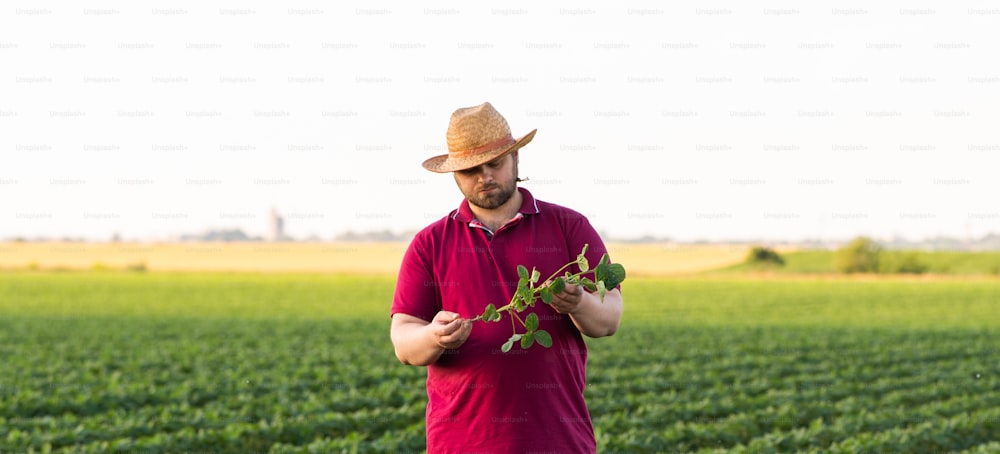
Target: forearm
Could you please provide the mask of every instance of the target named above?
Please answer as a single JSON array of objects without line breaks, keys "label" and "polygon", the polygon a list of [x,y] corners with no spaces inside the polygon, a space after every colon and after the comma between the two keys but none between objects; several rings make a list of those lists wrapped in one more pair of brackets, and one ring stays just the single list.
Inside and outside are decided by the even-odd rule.
[{"label": "forearm", "polygon": [[582,299],[578,307],[570,316],[577,328],[585,335],[589,337],[601,337],[613,335],[617,331],[621,317],[623,304],[620,292],[616,289],[607,292],[602,303],[599,295],[583,291]]},{"label": "forearm", "polygon": [[414,323],[394,323],[391,333],[391,338],[397,358],[404,364],[418,366],[426,366],[435,362],[445,349],[436,343],[434,337],[431,325],[421,325]]}]

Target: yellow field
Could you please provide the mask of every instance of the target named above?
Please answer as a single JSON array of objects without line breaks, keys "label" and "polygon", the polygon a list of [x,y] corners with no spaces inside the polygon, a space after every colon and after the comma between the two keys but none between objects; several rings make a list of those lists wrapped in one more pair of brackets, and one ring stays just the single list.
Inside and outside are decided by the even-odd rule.
[{"label": "yellow field", "polygon": [[[179,270],[202,271],[296,271],[377,274],[396,274],[407,243],[67,243],[53,242],[49,243],[0,243],[0,268],[70,269],[119,268],[142,266],[151,271],[174,271]],[[697,272],[737,263],[745,257],[746,248],[731,246],[609,243],[608,248],[613,260],[623,264],[632,276],[674,275]]]},{"label": "yellow field", "polygon": [[714,269],[743,262],[750,248],[743,246],[717,245],[636,244],[626,243],[610,243],[606,246],[613,261],[623,264],[630,276],[658,276],[688,274]]}]

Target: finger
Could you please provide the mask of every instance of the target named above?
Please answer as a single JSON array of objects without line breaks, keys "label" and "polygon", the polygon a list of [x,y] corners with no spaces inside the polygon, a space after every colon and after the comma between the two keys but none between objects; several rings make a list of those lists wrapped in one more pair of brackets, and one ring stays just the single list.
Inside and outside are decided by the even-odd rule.
[{"label": "finger", "polygon": [[434,331],[438,337],[442,337],[450,335],[460,329],[461,325],[461,322],[455,323],[457,322],[453,321],[442,325]]},{"label": "finger", "polygon": [[439,343],[446,348],[454,348],[463,343],[468,336],[468,334],[461,331],[452,334],[441,338]]},{"label": "finger", "polygon": [[454,325],[456,330],[459,330],[464,329],[465,326],[471,323],[470,321],[459,317],[449,323],[449,325]]},{"label": "finger", "polygon": [[447,349],[452,348],[454,343],[454,339],[450,336],[446,336],[441,338],[440,338],[438,342],[440,346]]},{"label": "finger", "polygon": [[460,317],[458,313],[447,311],[441,311],[438,315],[438,320],[442,323],[449,323],[459,318]]},{"label": "finger", "polygon": [[452,341],[455,341],[463,339],[468,336],[471,331],[471,323],[463,322],[456,325],[456,329],[448,335]]},{"label": "finger", "polygon": [[468,321],[463,321],[454,332],[450,333],[446,338],[447,343],[450,345],[461,344],[468,338],[471,333],[472,327],[472,323]]},{"label": "finger", "polygon": [[578,295],[567,293],[561,293],[556,295],[556,299],[552,302],[555,304],[561,304],[563,305],[568,304],[572,304],[575,300]]},{"label": "finger", "polygon": [[571,289],[567,287],[561,292],[554,295],[556,298],[564,300],[572,298],[575,293],[574,293],[573,289]]}]

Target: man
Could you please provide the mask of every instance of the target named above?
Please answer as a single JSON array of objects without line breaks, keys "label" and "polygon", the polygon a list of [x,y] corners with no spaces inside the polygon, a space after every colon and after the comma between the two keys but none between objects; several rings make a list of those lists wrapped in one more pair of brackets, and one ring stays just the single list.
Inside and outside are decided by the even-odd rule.
[{"label": "man", "polygon": [[517,265],[537,268],[544,278],[575,259],[586,243],[588,262],[596,264],[607,248],[585,217],[576,211],[534,199],[530,192],[518,186],[518,150],[532,140],[537,129],[515,140],[505,119],[488,103],[454,111],[447,132],[448,154],[427,159],[422,166],[435,173],[451,172],[465,199],[455,211],[418,232],[403,257],[391,310],[391,337],[397,358],[404,364],[428,367],[426,419],[427,451],[431,453],[472,452],[484,453],[549,452],[577,453],[596,452],[594,433],[584,397],[587,351],[582,335],[593,337],[611,336],[617,330],[622,312],[620,289],[609,290],[603,300],[579,286],[569,285],[548,305],[539,302],[520,315],[538,314],[539,328],[548,331],[554,340],[550,349],[537,345],[504,353],[499,348],[512,335],[511,322],[471,322],[490,303],[499,308],[510,301],[518,282]]}]

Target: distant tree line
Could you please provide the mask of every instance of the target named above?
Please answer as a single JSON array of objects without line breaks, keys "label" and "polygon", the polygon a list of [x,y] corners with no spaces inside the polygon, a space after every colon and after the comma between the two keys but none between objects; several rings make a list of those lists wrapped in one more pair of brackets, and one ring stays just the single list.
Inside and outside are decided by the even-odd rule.
[{"label": "distant tree line", "polygon": [[[836,250],[833,256],[833,268],[838,272],[846,274],[863,273],[902,274],[919,274],[927,272],[929,268],[928,264],[922,262],[917,253],[896,251],[887,253],[884,247],[868,237],[858,237],[846,245]],[[754,246],[748,253],[744,262],[757,269],[764,269],[781,267],[785,265],[785,259],[776,251],[770,247],[760,246]]]},{"label": "distant tree line", "polygon": [[844,247],[837,250],[834,256],[834,266],[837,271],[848,274],[857,273],[875,273],[892,274],[897,273],[920,274],[928,271],[928,265],[920,261],[919,257],[913,252],[901,254],[884,255],[884,248],[872,239],[865,237],[857,237]]}]

